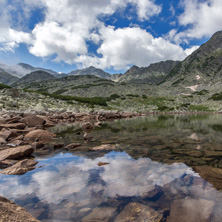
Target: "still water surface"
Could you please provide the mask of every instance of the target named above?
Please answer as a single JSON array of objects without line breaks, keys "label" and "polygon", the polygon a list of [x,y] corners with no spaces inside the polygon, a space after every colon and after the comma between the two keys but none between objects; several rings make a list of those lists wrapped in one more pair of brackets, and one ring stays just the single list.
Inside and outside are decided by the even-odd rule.
[{"label": "still water surface", "polygon": [[[20,176],[0,175],[0,195],[7,197],[24,207],[41,221],[80,221],[87,222],[100,221],[115,222],[126,221],[186,221],[193,222],[200,221],[220,222],[222,217],[222,115],[175,115],[173,116],[153,116],[103,123],[102,127],[95,127],[91,134],[94,138],[94,142],[84,143],[83,136],[79,124],[69,125],[59,125],[51,129],[59,137],[51,143],[62,142],[66,144],[75,142],[84,144],[79,148],[73,151],[59,150],[53,150],[50,144],[48,150],[40,150],[35,153],[36,158],[39,162],[38,166],[42,167]],[[89,149],[102,144],[112,144],[115,149],[111,151],[90,151]],[[109,163],[108,165],[98,166],[99,161]]]}]

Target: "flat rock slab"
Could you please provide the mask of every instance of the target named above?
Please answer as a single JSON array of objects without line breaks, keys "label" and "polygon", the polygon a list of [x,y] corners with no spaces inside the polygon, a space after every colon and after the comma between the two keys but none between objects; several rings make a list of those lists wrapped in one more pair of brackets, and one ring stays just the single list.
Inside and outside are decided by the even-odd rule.
[{"label": "flat rock slab", "polygon": [[7,168],[1,171],[0,172],[1,174],[12,175],[22,175],[36,168],[35,166],[38,162],[33,159],[26,159],[21,161],[20,161],[10,167]]},{"label": "flat rock slab", "polygon": [[26,135],[25,135],[24,139],[27,140],[34,140],[39,139],[41,141],[49,141],[56,136],[56,135],[45,130],[37,129],[39,130],[34,130],[30,132]]},{"label": "flat rock slab", "polygon": [[117,217],[115,221],[116,222],[154,222],[161,221],[163,216],[162,215],[162,214],[146,205],[135,202],[131,202],[133,203],[129,203],[120,213]]},{"label": "flat rock slab", "polygon": [[24,145],[26,146],[20,146],[15,148],[11,148],[4,150],[0,151],[0,161],[2,161],[6,159],[21,159],[21,158],[30,156],[34,151],[33,147],[29,145]]},{"label": "flat rock slab", "polygon": [[176,200],[171,204],[170,215],[168,218],[167,222],[195,222],[199,221],[202,222],[206,222],[210,221],[210,218],[213,207],[215,203],[212,201],[201,199],[195,199],[188,197],[184,199],[180,199]]},{"label": "flat rock slab", "polygon": [[24,129],[26,126],[26,124],[22,123],[13,123],[9,124],[2,124],[0,125],[0,129],[4,128],[13,129]]},{"label": "flat rock slab", "polygon": [[40,222],[30,214],[23,208],[19,206],[13,202],[5,198],[0,196],[0,221],[3,222]]}]

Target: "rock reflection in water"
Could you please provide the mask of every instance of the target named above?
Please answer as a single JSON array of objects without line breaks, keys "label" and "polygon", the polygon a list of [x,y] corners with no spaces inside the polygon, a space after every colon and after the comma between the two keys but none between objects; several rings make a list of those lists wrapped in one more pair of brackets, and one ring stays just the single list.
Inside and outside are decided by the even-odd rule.
[{"label": "rock reflection in water", "polygon": [[[169,215],[169,221],[175,221],[179,217],[183,222],[188,214],[190,220],[198,218],[202,221],[209,221],[213,217],[215,221],[222,216],[221,211],[216,207],[222,204],[221,192],[220,194],[208,183],[199,177],[192,169],[181,163],[175,163],[171,165],[155,162],[148,158],[140,158],[136,160],[131,157],[125,152],[111,152],[102,156],[92,160],[84,157],[78,157],[71,154],[60,154],[51,158],[45,159],[39,159],[41,164],[46,166],[31,172],[23,176],[1,176],[0,189],[0,195],[10,198],[27,209],[31,213],[42,221],[122,221],[127,215],[128,221],[141,221],[149,216],[151,221],[157,221],[153,219],[165,218]],[[111,164],[100,167],[96,164],[99,162],[108,162]],[[191,215],[186,213],[191,211]],[[146,209],[150,209],[148,213]]]}]

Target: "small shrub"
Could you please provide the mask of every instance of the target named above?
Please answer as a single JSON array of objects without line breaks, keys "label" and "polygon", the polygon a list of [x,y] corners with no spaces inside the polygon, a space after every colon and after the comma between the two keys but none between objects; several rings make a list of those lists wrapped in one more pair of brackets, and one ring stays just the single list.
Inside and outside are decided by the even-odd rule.
[{"label": "small shrub", "polygon": [[190,105],[189,108],[190,111],[209,111],[209,108],[207,106],[201,105]]},{"label": "small shrub", "polygon": [[0,89],[11,88],[13,88],[9,86],[4,84],[0,83]]}]

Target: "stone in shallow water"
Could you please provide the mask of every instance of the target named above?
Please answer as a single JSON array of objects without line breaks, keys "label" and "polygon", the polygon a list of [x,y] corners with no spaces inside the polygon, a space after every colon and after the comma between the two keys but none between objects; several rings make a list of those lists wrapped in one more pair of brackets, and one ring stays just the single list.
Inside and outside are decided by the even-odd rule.
[{"label": "stone in shallow water", "polygon": [[23,208],[17,205],[11,201],[5,198],[0,196],[0,221],[5,222],[40,222],[30,214]]},{"label": "stone in shallow water", "polygon": [[14,148],[12,148],[0,151],[0,161],[7,159],[20,159],[24,157],[30,156],[34,151],[34,150],[31,145],[27,145],[25,146],[21,146]]},{"label": "stone in shallow water", "polygon": [[98,162],[97,165],[100,166],[109,165],[111,163],[105,162]]},{"label": "stone in shallow water", "polygon": [[73,143],[68,145],[64,148],[67,149],[74,149],[79,147],[83,144],[75,143]]},{"label": "stone in shallow water", "polygon": [[116,208],[110,207],[98,207],[100,208],[95,208],[91,213],[82,219],[82,222],[105,222],[112,221],[111,219],[115,216]]},{"label": "stone in shallow water", "polygon": [[104,150],[112,150],[116,149],[116,146],[111,144],[106,144],[96,147],[91,148],[91,150],[95,151]]},{"label": "stone in shallow water", "polygon": [[163,217],[162,214],[146,205],[140,203],[134,202],[130,203],[120,212],[115,221],[116,222],[152,222],[161,221],[162,217]]},{"label": "stone in shallow water", "polygon": [[196,221],[206,222],[210,221],[210,218],[213,207],[215,203],[213,201],[201,199],[195,199],[188,197],[184,198],[186,199],[179,199],[174,201],[171,205],[170,214],[168,219],[167,222],[198,222]]},{"label": "stone in shallow water", "polygon": [[5,169],[0,172],[1,174],[14,175],[22,175],[29,171],[30,171],[36,168],[35,166],[38,162],[32,159],[27,159],[20,161],[14,165]]}]

